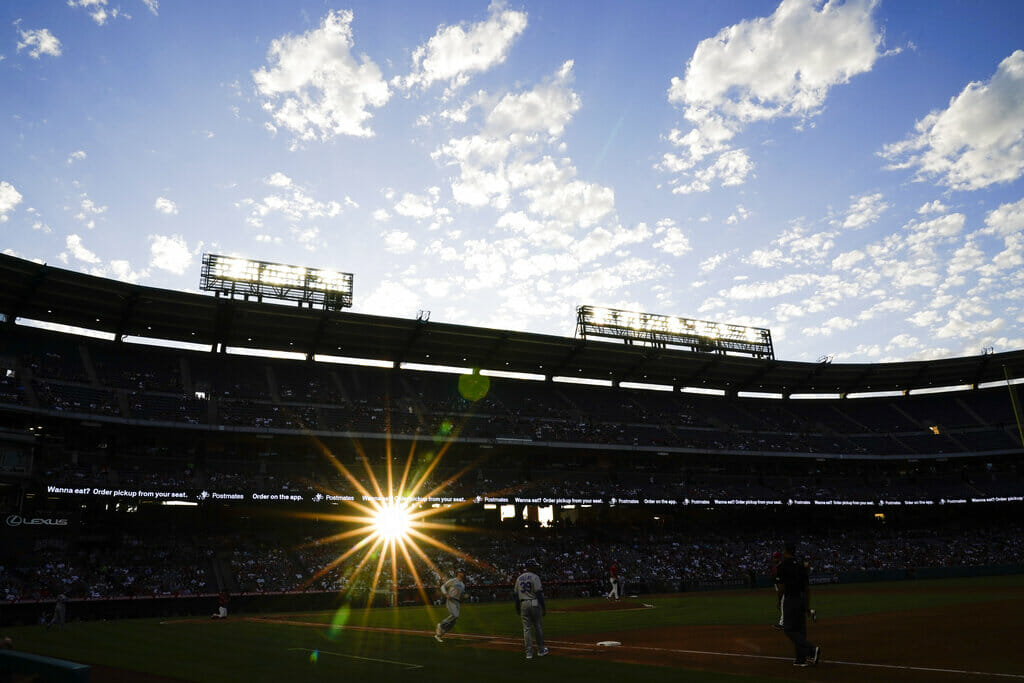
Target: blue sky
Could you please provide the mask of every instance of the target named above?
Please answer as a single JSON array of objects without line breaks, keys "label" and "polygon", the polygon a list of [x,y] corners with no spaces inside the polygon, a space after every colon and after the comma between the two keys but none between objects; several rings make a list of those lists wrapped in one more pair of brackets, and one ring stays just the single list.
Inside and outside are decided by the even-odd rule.
[{"label": "blue sky", "polygon": [[152,0],[12,1],[0,6],[0,249],[17,256],[150,286],[196,291],[201,253],[210,252],[354,272],[355,311],[409,318],[429,309],[433,320],[572,336],[577,305],[590,304],[771,328],[778,357],[789,360],[881,361],[944,357],[1024,348],[1024,2],[684,2],[488,3],[160,2]]}]

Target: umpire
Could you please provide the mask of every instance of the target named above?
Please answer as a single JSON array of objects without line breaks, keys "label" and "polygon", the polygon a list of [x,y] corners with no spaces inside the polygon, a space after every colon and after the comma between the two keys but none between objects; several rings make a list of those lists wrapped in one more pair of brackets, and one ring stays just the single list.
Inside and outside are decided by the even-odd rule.
[{"label": "umpire", "polygon": [[781,587],[783,620],[783,632],[795,645],[795,654],[794,665],[804,667],[818,664],[820,657],[820,647],[812,645],[807,641],[806,628],[806,618],[810,613],[809,577],[807,567],[795,559],[795,543],[787,542],[784,547],[783,558],[777,568],[777,579]]}]

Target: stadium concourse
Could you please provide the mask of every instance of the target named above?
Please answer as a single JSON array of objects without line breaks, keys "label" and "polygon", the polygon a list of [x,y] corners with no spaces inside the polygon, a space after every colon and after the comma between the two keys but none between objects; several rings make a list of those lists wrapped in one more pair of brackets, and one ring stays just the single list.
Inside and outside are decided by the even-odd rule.
[{"label": "stadium concourse", "polygon": [[606,590],[608,563],[619,561],[628,593],[767,584],[771,555],[796,529],[815,582],[1022,571],[1022,526],[1024,475],[1014,381],[1024,376],[1024,352],[894,364],[803,363],[440,324],[158,290],[106,280],[0,255],[0,507],[4,513],[0,549],[0,617],[9,620],[40,613],[9,606],[45,604],[64,592],[72,619],[85,603],[149,596],[155,609],[174,612],[212,610],[212,602],[178,602],[202,595],[263,596],[345,591],[355,602],[366,601],[372,587],[356,555],[334,564],[352,541],[330,539],[341,527],[331,517],[376,497],[389,469],[409,472],[398,494],[413,510],[428,510],[441,529],[433,533],[455,554],[431,546],[409,566],[382,565],[381,588],[400,601],[420,600],[416,577],[432,598],[444,572],[465,569],[472,599],[500,599],[522,560],[536,560],[553,594],[598,595]]}]

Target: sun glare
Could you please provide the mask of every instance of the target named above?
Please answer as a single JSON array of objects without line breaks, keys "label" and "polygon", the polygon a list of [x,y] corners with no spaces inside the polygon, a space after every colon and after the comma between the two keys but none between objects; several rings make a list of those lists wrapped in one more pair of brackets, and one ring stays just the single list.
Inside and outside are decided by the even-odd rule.
[{"label": "sun glare", "polygon": [[[298,512],[293,515],[334,522],[348,526],[324,537],[305,542],[301,546],[318,546],[328,543],[342,543],[339,554],[307,578],[303,585],[311,586],[330,573],[341,570],[345,576],[344,594],[361,587],[369,587],[367,606],[371,606],[379,588],[385,585],[396,602],[400,581],[405,581],[405,587],[415,587],[425,605],[431,605],[427,588],[446,574],[452,563],[471,565],[486,573],[497,573],[494,567],[434,536],[438,531],[443,533],[480,531],[458,524],[449,517],[458,510],[473,504],[473,498],[457,499],[442,504],[431,503],[478,465],[478,461],[466,464],[457,472],[437,477],[438,466],[462,429],[446,420],[439,430],[426,454],[417,454],[418,439],[411,442],[403,468],[395,468],[395,458],[390,437],[390,416],[385,415],[386,450],[382,462],[384,473],[372,466],[359,440],[351,442],[365,470],[363,481],[350,470],[320,440],[313,440],[337,472],[359,495],[342,503],[347,509],[338,513]],[[486,386],[473,384],[473,402],[486,394]],[[322,494],[340,496],[339,492],[324,488]],[[444,558],[441,568],[434,561]],[[399,574],[400,564],[405,577]]]},{"label": "sun glare", "polygon": [[382,504],[381,508],[377,510],[374,519],[374,527],[377,535],[386,542],[403,541],[407,536],[412,524],[408,507],[393,501]]}]

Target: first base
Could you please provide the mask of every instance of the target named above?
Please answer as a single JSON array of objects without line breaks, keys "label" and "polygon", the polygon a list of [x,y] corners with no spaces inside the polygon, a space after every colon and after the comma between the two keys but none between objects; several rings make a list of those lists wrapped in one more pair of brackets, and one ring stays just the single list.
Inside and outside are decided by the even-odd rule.
[{"label": "first base", "polygon": [[596,643],[597,646],[608,647],[621,646],[621,642],[617,641],[607,640],[609,641],[601,641]]}]

